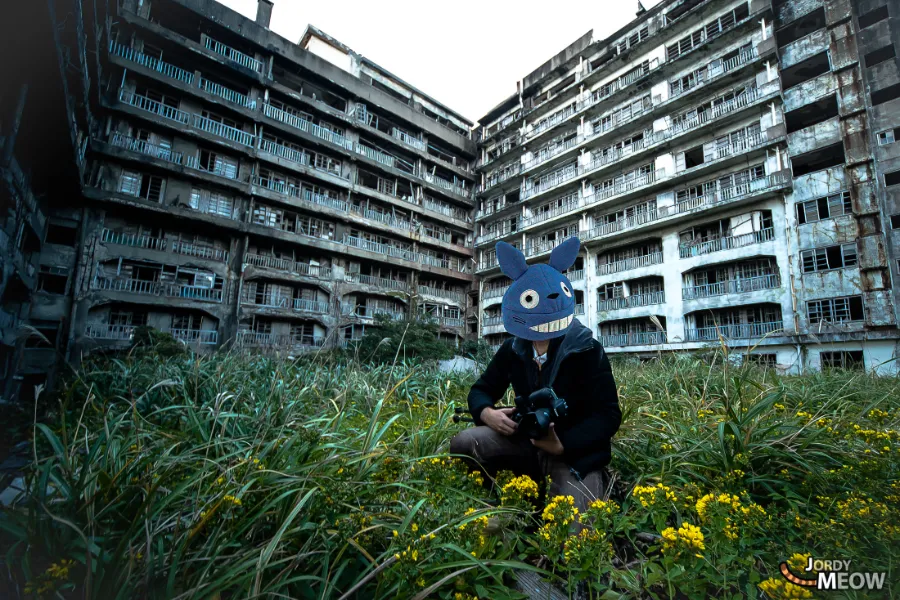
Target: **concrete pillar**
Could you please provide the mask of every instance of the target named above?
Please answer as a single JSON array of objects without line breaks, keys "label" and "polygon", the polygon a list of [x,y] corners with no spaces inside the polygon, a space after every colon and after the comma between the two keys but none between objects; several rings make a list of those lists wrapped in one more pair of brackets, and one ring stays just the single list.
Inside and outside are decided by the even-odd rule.
[{"label": "concrete pillar", "polygon": [[257,24],[267,29],[269,28],[273,6],[272,0],[258,0],[256,19]]}]

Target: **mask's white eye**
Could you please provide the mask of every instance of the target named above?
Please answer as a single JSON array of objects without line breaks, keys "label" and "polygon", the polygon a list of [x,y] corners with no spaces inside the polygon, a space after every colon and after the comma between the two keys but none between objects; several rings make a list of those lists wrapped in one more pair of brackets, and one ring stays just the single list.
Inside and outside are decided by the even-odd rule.
[{"label": "mask's white eye", "polygon": [[560,284],[563,293],[568,297],[572,297],[572,293],[571,291],[565,283],[561,281]]},{"label": "mask's white eye", "polygon": [[520,297],[520,302],[523,307],[527,309],[532,309],[538,305],[539,301],[538,293],[530,289],[523,292]]}]

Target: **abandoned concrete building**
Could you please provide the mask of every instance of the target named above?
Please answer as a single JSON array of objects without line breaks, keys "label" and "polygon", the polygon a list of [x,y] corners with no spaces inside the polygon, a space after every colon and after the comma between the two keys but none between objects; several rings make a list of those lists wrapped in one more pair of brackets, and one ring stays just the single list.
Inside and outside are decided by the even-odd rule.
[{"label": "abandoned concrete building", "polygon": [[[293,353],[357,340],[378,314],[434,321],[447,341],[482,337],[495,346],[505,338],[499,304],[508,282],[499,271],[492,246],[501,238],[522,248],[529,261],[545,260],[556,243],[577,234],[584,246],[572,272],[579,317],[613,354],[704,349],[724,339],[751,359],[789,371],[838,365],[897,372],[900,217],[900,11],[887,0],[663,0],[611,36],[596,40],[591,31],[517,83],[517,91],[482,118],[478,126],[311,25],[296,44],[269,31],[272,2],[260,0],[255,21],[209,0],[124,0],[118,3],[51,1],[15,5],[29,14],[3,20],[7,57],[28,47],[32,60],[10,75],[0,102],[0,193],[6,218],[0,233],[5,249],[0,290],[0,360],[7,399],[21,386],[39,386],[54,368],[97,350],[127,346],[137,326],[151,325],[199,349],[230,348]],[[48,23],[45,41],[14,25],[40,19]]]},{"label": "abandoned concrete building", "polygon": [[725,340],[749,359],[790,371],[823,366],[855,366],[890,374],[898,371],[897,281],[900,274],[900,78],[895,50],[900,44],[900,6],[885,0],[678,0],[661,2],[610,37],[596,41],[590,32],[517,83],[517,91],[482,118],[475,137],[479,151],[475,242],[480,306],[479,334],[496,345],[505,338],[499,303],[509,282],[499,271],[493,244],[502,239],[522,249],[529,261],[544,260],[555,245],[576,234],[583,242],[583,253],[569,274],[577,299],[577,314],[611,353],[654,354],[661,350],[697,350]]}]

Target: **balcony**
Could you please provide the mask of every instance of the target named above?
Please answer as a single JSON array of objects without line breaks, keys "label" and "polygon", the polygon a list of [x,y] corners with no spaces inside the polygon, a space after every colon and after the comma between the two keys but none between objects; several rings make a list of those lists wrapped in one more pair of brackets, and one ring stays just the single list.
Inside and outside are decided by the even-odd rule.
[{"label": "balcony", "polygon": [[734,236],[728,236],[692,244],[686,244],[682,243],[679,247],[680,258],[689,258],[720,251],[733,249],[758,244],[774,240],[774,228],[767,228],[755,232]]},{"label": "balcony", "polygon": [[484,291],[483,295],[484,299],[501,298],[509,288],[509,286],[498,288],[489,288]]},{"label": "balcony", "polygon": [[200,89],[212,95],[216,96],[243,107],[251,108],[255,108],[255,101],[251,101],[247,95],[241,93],[211,81],[200,76],[199,83]]},{"label": "balcony", "polygon": [[449,181],[431,173],[426,172],[419,174],[423,179],[434,186],[447,190],[465,198],[469,200],[469,193],[465,186],[462,186],[457,183]]},{"label": "balcony", "polygon": [[380,315],[387,316],[390,320],[401,321],[406,318],[406,313],[402,311],[390,308],[373,306],[356,305],[345,303],[342,306],[342,314],[346,316],[352,316],[368,320],[373,320]]},{"label": "balcony", "polygon": [[408,290],[409,286],[408,282],[394,279],[374,276],[356,272],[346,273],[345,279],[349,282],[354,282],[377,287],[383,289],[399,290],[404,292]]},{"label": "balcony", "polygon": [[394,156],[377,150],[361,144],[355,144],[355,151],[369,159],[389,168],[395,168],[396,164],[396,160]]},{"label": "balcony", "polygon": [[567,239],[579,236],[575,233],[568,236],[546,241],[537,241],[529,240],[524,254],[527,257],[535,256],[546,253],[551,251]]},{"label": "balcony", "polygon": [[342,135],[335,133],[330,130],[291,113],[285,111],[269,104],[263,104],[263,113],[268,117],[286,124],[292,127],[350,151],[354,150],[354,143]]},{"label": "balcony", "polygon": [[171,250],[173,253],[222,262],[227,262],[229,253],[225,250],[205,245],[190,243],[182,241],[174,241]]},{"label": "balcony", "polygon": [[332,275],[331,267],[318,266],[277,257],[252,254],[247,254],[244,258],[246,263],[256,267],[263,268],[321,279],[330,279]]},{"label": "balcony", "polygon": [[442,204],[439,203],[427,197],[423,197],[422,204],[423,208],[431,211],[436,212],[455,219],[466,222],[470,220],[468,213],[464,210]]},{"label": "balcony", "polygon": [[295,350],[314,350],[324,346],[325,338],[308,335],[281,334],[277,334],[249,331],[239,331],[237,335],[236,342],[239,347],[255,347],[272,349]]},{"label": "balcony", "polygon": [[387,244],[352,236],[345,234],[342,243],[345,245],[376,253],[394,257],[413,262],[419,262],[420,255],[416,252],[410,249],[406,249]]},{"label": "balcony", "polygon": [[111,138],[111,145],[135,152],[143,154],[178,165],[182,165],[184,161],[183,153],[174,151],[169,147],[152,144],[146,141],[127,136],[115,131]]},{"label": "balcony", "polygon": [[717,342],[720,338],[731,339],[752,339],[765,337],[782,329],[782,322],[765,322],[763,323],[751,323],[723,325],[715,327],[707,327],[690,329],[686,329],[686,341],[692,342],[705,341]]},{"label": "balcony", "polygon": [[200,130],[249,147],[254,147],[255,143],[255,135],[239,129],[200,115],[193,114],[193,127]]},{"label": "balcony", "polygon": [[102,230],[101,239],[102,243],[126,246],[146,249],[150,250],[165,251],[167,244],[166,240],[162,238],[158,238],[145,235],[132,234],[121,232],[116,232],[106,228]]},{"label": "balcony", "polygon": [[281,309],[287,309],[299,312],[306,312],[318,314],[328,314],[328,302],[324,301],[317,301],[300,298],[292,298],[275,294],[264,294],[260,297],[253,294],[246,293],[242,295],[241,302],[244,305],[262,308]]},{"label": "balcony", "polygon": [[578,135],[561,143],[549,145],[536,151],[535,156],[531,159],[522,164],[521,171],[526,171],[541,164],[562,153],[575,147],[583,141],[583,136]]},{"label": "balcony", "polygon": [[535,213],[531,216],[523,219],[523,226],[528,227],[546,221],[575,210],[581,206],[583,206],[583,202],[578,197],[576,192],[569,200],[565,201],[560,205],[554,206],[548,210]]},{"label": "balcony", "polygon": [[695,77],[697,84],[687,87],[681,86],[676,90],[670,90],[669,100],[674,99],[706,86],[711,82],[740,67],[753,61],[759,56],[755,46],[751,46],[749,50],[744,51],[726,61],[719,64],[710,64],[703,68],[704,75]]},{"label": "balcony", "polygon": [[636,294],[625,297],[607,299],[599,301],[598,306],[598,311],[605,311],[632,308],[663,304],[665,303],[665,294],[663,290],[642,294]]},{"label": "balcony", "polygon": [[499,184],[508,180],[516,176],[521,173],[521,165],[516,164],[505,169],[499,174],[495,174],[489,177],[486,182],[481,191],[484,192]]},{"label": "balcony", "polygon": [[584,269],[579,269],[575,270],[571,270],[563,274],[568,278],[570,282],[579,281],[584,279]]},{"label": "balcony", "polygon": [[475,241],[476,245],[484,244],[499,238],[510,234],[516,232],[522,223],[521,219],[517,219],[516,227],[514,229],[507,221],[500,227],[496,227],[495,229],[486,231],[486,232],[478,236]]},{"label": "balcony", "polygon": [[[410,221],[396,218],[391,214],[365,208],[361,206],[349,205],[349,211],[363,218],[380,222],[390,227],[410,231],[414,230],[412,223]],[[445,241],[449,242],[449,235],[447,235]]]},{"label": "balcony", "polygon": [[424,285],[420,285],[416,288],[419,293],[436,297],[447,299],[461,304],[464,303],[464,295],[458,291],[436,288]]},{"label": "balcony", "polygon": [[223,290],[172,283],[164,283],[157,281],[106,277],[98,275],[94,278],[92,288],[96,290],[131,293],[142,295],[157,296],[173,298],[181,298],[202,301],[221,303],[223,298]]},{"label": "balcony", "polygon": [[185,166],[188,168],[233,180],[237,180],[238,176],[238,170],[236,166],[230,169],[225,164],[217,163],[211,168],[206,168],[200,165],[198,157],[194,156],[188,156],[185,162]]},{"label": "balcony", "polygon": [[579,167],[574,163],[563,168],[541,177],[536,184],[528,186],[528,179],[522,183],[521,199],[525,200],[564,183],[572,180],[579,176]]},{"label": "balcony", "polygon": [[419,314],[418,319],[422,321],[434,323],[442,327],[455,328],[460,328],[464,326],[464,320],[459,317],[441,316],[429,314]]},{"label": "balcony", "polygon": [[410,134],[400,130],[395,127],[392,130],[392,137],[411,147],[421,151],[427,151],[426,143]]},{"label": "balcony", "polygon": [[189,86],[193,85],[194,74],[181,68],[144,54],[117,42],[110,40],[109,47],[109,52],[114,55],[135,63],[164,76],[183,83]]},{"label": "balcony", "polygon": [[319,167],[312,164],[311,156],[307,152],[288,147],[268,139],[262,139],[260,143],[260,150],[306,167],[311,168],[326,173],[331,176],[347,180],[349,177],[325,168]]},{"label": "balcony", "polygon": [[682,299],[691,300],[732,294],[736,294],[781,288],[780,274],[768,274],[761,276],[739,279],[728,280],[714,283],[682,288]]},{"label": "balcony", "polygon": [[610,347],[641,346],[658,345],[667,343],[666,333],[662,331],[655,331],[651,332],[641,332],[618,334],[600,335],[600,341],[603,346]]},{"label": "balcony", "polygon": [[497,316],[493,316],[485,317],[482,322],[483,327],[494,327],[503,325],[503,319],[501,314]]},{"label": "balcony", "polygon": [[265,67],[264,63],[248,55],[215,40],[207,36],[205,39],[205,44],[206,48],[246,68],[261,74],[265,75]]},{"label": "balcony", "polygon": [[186,329],[172,329],[168,332],[175,338],[189,345],[199,344],[200,345],[214,345],[218,343],[218,330]]},{"label": "balcony", "polygon": [[132,325],[97,323],[90,322],[86,324],[84,333],[86,337],[94,339],[116,341],[130,341],[133,337],[134,332],[138,326]]},{"label": "balcony", "polygon": [[122,103],[132,106],[140,110],[153,114],[182,125],[188,125],[190,121],[190,114],[171,106],[166,105],[146,97],[127,91],[124,88],[120,90],[119,99]]},{"label": "balcony", "polygon": [[663,263],[663,255],[662,250],[648,254],[629,258],[613,262],[601,264],[597,264],[596,274],[599,276],[630,270]]}]

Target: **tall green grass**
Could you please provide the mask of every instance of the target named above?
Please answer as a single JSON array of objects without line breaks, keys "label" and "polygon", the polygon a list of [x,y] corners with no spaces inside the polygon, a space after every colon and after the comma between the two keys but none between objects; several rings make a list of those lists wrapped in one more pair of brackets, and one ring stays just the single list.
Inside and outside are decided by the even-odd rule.
[{"label": "tall green grass", "polygon": [[[53,416],[35,425],[28,498],[0,518],[12,591],[34,595],[95,598],[334,598],[517,597],[508,587],[512,569],[533,569],[541,549],[532,532],[541,521],[523,506],[497,506],[496,499],[458,464],[443,457],[451,436],[463,426],[452,424],[453,408],[464,404],[472,376],[440,373],[415,364],[372,366],[326,356],[287,361],[227,354],[165,357],[148,351],[87,364],[62,392]],[[614,365],[625,419],[614,444],[614,497],[623,509],[602,534],[614,545],[603,566],[577,567],[561,559],[540,562],[543,574],[563,585],[586,579],[594,596],[747,595],[794,552],[847,556],[896,577],[898,542],[900,384],[852,372],[780,377],[769,371],[683,356],[642,365],[626,362]],[[718,542],[709,524],[704,525],[710,551],[701,565],[674,563],[656,544],[662,526],[698,521],[694,502],[710,491],[734,493],[765,508],[768,520],[742,531],[740,543]],[[634,501],[631,489],[662,482],[679,497],[662,512]],[[508,530],[492,535],[476,526],[482,516],[501,512],[508,518]]]}]

